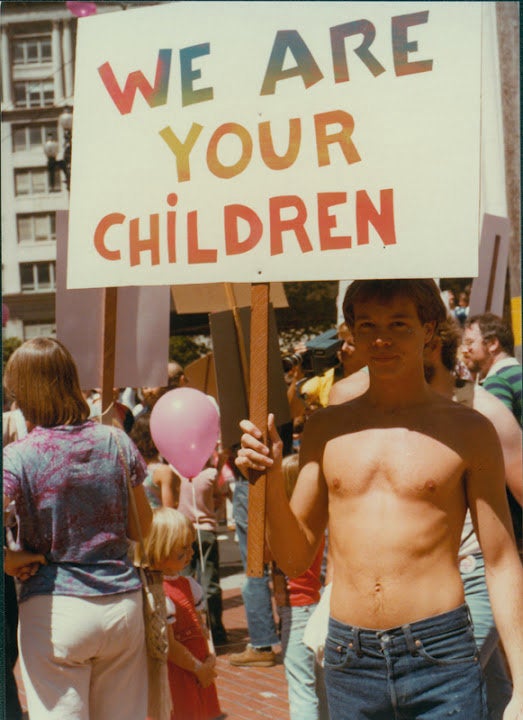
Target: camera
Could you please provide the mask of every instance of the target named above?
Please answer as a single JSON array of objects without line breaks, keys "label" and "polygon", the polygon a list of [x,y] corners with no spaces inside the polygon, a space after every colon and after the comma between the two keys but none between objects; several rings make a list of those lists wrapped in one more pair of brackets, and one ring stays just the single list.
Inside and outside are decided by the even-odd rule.
[{"label": "camera", "polygon": [[330,368],[335,367],[339,364],[338,352],[341,348],[343,341],[338,338],[337,331],[335,328],[323,333],[308,341],[304,352],[291,354],[283,357],[282,362],[284,372],[287,372],[300,364],[305,375],[320,375]]}]

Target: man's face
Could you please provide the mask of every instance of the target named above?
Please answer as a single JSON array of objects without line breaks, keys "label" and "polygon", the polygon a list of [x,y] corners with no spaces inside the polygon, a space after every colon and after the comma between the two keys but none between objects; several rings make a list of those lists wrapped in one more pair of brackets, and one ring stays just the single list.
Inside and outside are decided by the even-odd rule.
[{"label": "man's face", "polygon": [[144,405],[151,409],[152,409],[159,398],[165,393],[168,388],[164,387],[142,387],[141,389]]},{"label": "man's face", "polygon": [[493,362],[493,358],[483,337],[480,329],[478,323],[473,323],[471,326],[466,328],[464,332],[462,348],[461,347],[464,362],[467,368],[474,373],[479,373],[481,377],[485,376]]},{"label": "man's face", "polygon": [[371,301],[364,303],[354,303],[354,338],[359,351],[365,358],[371,372],[376,375],[392,375],[422,368],[424,348],[432,336],[435,323],[421,323],[414,303],[408,298],[398,296],[386,303]]}]

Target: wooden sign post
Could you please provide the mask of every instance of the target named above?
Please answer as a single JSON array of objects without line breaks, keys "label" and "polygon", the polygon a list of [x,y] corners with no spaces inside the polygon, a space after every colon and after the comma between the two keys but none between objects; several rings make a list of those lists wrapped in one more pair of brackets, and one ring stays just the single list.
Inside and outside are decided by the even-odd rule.
[{"label": "wooden sign post", "polygon": [[246,354],[245,341],[239,315],[239,309],[236,300],[234,287],[232,283],[224,283],[225,290],[229,307],[232,310],[241,364],[242,374],[246,397],[249,397],[249,371]]},{"label": "wooden sign post", "polygon": [[[249,396],[250,418],[253,423],[263,431],[263,442],[267,441],[266,433],[268,406],[268,325],[269,287],[268,283],[252,284],[251,321],[250,363],[250,391]],[[264,572],[265,518],[266,494],[266,474],[256,473],[256,482],[251,483],[249,490],[247,546],[247,575],[255,577],[262,577]]]},{"label": "wooden sign post", "polygon": [[118,291],[116,287],[105,288],[104,295],[103,338],[102,392],[101,401],[101,417],[104,424],[111,425],[113,416],[111,405],[113,401],[115,370],[116,344],[117,295]]}]

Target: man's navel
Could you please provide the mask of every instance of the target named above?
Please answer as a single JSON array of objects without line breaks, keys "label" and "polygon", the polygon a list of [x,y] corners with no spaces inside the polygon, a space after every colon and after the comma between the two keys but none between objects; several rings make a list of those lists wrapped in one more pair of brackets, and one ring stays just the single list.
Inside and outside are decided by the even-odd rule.
[{"label": "man's navel", "polygon": [[378,612],[382,610],[383,606],[384,597],[383,596],[383,588],[382,583],[378,580],[376,580],[373,590],[374,606],[374,612]]}]

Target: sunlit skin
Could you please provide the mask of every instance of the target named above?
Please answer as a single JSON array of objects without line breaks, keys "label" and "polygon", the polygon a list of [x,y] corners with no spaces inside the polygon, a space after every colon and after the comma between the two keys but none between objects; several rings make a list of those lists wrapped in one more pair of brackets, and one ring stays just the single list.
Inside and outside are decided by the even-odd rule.
[{"label": "sunlit skin", "polygon": [[47,562],[44,555],[32,553],[24,550],[13,550],[9,548],[4,548],[4,572],[9,575],[16,577],[18,580],[23,581],[27,580],[38,572],[40,565]]},{"label": "sunlit skin", "polygon": [[[520,629],[523,613],[523,574],[514,541],[506,497],[502,452],[495,429],[484,416],[433,391],[424,380],[423,351],[433,336],[435,323],[422,323],[411,300],[398,296],[385,304],[375,301],[355,305],[354,337],[369,369],[369,388],[360,398],[316,411],[307,421],[300,450],[300,474],[290,503],[286,502],[281,468],[282,446],[271,415],[268,424],[271,449],[261,441],[261,433],[249,420],[241,423],[244,433],[237,463],[241,469],[267,469],[267,528],[270,547],[277,564],[289,575],[298,575],[310,566],[328,523],[331,554],[334,568],[330,615],[347,625],[378,629],[387,629],[453,610],[465,601],[457,560],[463,524],[468,503],[483,552],[493,611],[512,670],[523,665],[523,633]],[[523,680],[516,680],[513,699],[503,720],[523,717]]]}]

